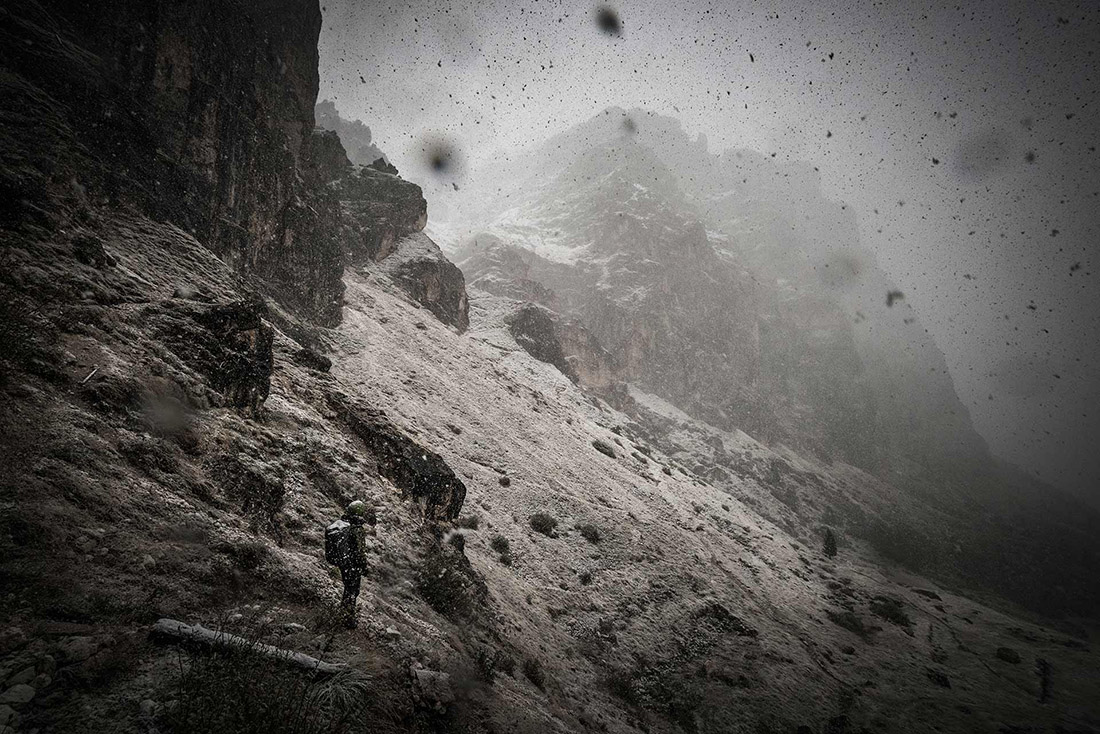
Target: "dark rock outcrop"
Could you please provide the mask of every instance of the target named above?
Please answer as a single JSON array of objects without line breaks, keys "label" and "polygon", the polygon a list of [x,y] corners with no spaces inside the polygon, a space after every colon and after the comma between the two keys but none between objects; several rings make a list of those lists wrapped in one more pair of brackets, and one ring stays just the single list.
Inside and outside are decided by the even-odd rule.
[{"label": "dark rock outcrop", "polygon": [[426,524],[437,531],[441,522],[451,522],[459,516],[466,494],[466,487],[439,455],[410,438],[390,421],[383,412],[354,404],[341,394],[331,393],[328,397],[329,403],[349,430],[361,439],[377,462],[378,473],[391,481],[408,497],[419,504]]},{"label": "dark rock outcrop", "polygon": [[415,233],[400,239],[393,251],[379,264],[379,269],[386,274],[414,300],[429,310],[442,322],[464,331],[469,326],[468,303],[463,272],[445,257],[436,244],[423,233]]},{"label": "dark rock outcrop", "polygon": [[619,382],[619,371],[613,357],[585,327],[577,321],[565,319],[548,309],[533,303],[527,303],[518,308],[507,320],[510,332],[520,346],[534,358],[553,365],[570,379],[598,392],[608,390]]},{"label": "dark rock outcrop", "polygon": [[261,299],[254,298],[226,304],[206,304],[192,301],[174,300],[160,303],[146,308],[143,317],[158,336],[189,366],[207,379],[211,387],[224,397],[226,404],[249,413],[257,413],[268,396],[273,365],[273,330],[265,321],[267,310]]},{"label": "dark rock outcrop", "polygon": [[346,241],[348,260],[353,263],[382,260],[392,253],[398,240],[410,234],[421,231],[427,223],[427,206],[420,187],[391,174],[368,167],[360,167],[340,181],[338,192],[347,230]]},{"label": "dark rock outcrop", "polygon": [[573,382],[578,382],[577,374],[567,359],[557,334],[559,318],[547,309],[534,304],[525,304],[507,319],[509,330],[516,342],[534,358],[554,366]]}]

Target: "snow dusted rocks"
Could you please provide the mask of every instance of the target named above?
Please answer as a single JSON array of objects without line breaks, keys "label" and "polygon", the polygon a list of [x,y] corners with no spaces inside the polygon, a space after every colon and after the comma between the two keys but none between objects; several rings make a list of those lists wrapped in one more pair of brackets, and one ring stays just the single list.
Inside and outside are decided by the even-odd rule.
[{"label": "snow dusted rocks", "polygon": [[182,359],[207,378],[213,388],[223,395],[227,403],[241,410],[254,413],[259,410],[268,396],[273,362],[272,348],[273,330],[265,321],[268,311],[261,298],[251,298],[224,304],[207,304],[176,300],[162,302],[149,307],[146,316],[164,341],[174,349]]},{"label": "snow dusted rocks", "polygon": [[389,479],[405,494],[421,506],[423,518],[430,527],[435,528],[441,523],[452,521],[459,516],[466,494],[466,487],[441,457],[410,438],[387,418],[384,412],[359,405],[337,393],[331,393],[329,400],[339,419],[364,442],[376,459],[379,473]]},{"label": "snow dusted rocks", "polygon": [[399,241],[393,251],[382,260],[378,269],[383,272],[412,299],[427,309],[441,321],[464,332],[469,324],[469,305],[462,271],[447,259],[436,244],[423,233],[418,232],[408,235]]},{"label": "snow dusted rocks", "polygon": [[338,190],[345,226],[349,228],[347,259],[353,264],[384,259],[392,253],[398,241],[407,235],[422,231],[427,221],[427,205],[420,187],[397,176],[371,167],[358,167],[339,182]]}]

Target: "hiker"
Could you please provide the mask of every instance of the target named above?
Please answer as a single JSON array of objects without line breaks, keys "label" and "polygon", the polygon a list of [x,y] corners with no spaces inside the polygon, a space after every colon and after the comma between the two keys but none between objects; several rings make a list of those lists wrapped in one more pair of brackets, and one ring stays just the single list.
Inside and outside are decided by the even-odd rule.
[{"label": "hiker", "polygon": [[356,500],[349,504],[341,518],[328,526],[325,532],[325,550],[326,560],[339,568],[344,588],[341,603],[341,611],[344,623],[350,629],[354,629],[358,624],[356,604],[360,589],[361,577],[367,570],[366,541],[367,532],[375,536],[376,514],[374,509],[361,500]]}]

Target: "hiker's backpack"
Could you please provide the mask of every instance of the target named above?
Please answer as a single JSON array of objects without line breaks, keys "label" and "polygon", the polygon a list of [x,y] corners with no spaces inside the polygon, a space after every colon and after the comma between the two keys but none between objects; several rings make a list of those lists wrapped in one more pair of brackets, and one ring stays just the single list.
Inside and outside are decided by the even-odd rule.
[{"label": "hiker's backpack", "polygon": [[342,568],[348,566],[352,557],[351,546],[352,541],[350,524],[341,519],[333,522],[325,529],[325,557],[327,562]]}]

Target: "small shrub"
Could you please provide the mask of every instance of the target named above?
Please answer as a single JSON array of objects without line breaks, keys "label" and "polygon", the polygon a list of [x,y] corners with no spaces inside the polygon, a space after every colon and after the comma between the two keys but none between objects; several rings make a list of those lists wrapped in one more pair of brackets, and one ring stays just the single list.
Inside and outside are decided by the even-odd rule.
[{"label": "small shrub", "polygon": [[513,558],[510,552],[503,553],[499,555],[499,560],[501,564],[507,567],[511,567],[513,564]]},{"label": "small shrub", "polygon": [[896,625],[908,628],[913,624],[905,613],[903,609],[902,604],[899,600],[883,596],[879,596],[874,599],[869,606],[871,612],[877,616]]},{"label": "small shrub", "polygon": [[491,684],[495,681],[496,671],[499,666],[500,653],[497,651],[492,651],[488,648],[478,648],[474,655],[474,659],[478,678],[484,682]]},{"label": "small shrub", "polygon": [[[160,730],[172,734],[203,731],[271,732],[275,734],[339,734],[360,730],[359,723],[378,719],[371,700],[368,678],[354,669],[319,681],[276,660],[253,654],[248,648],[229,652],[204,650],[189,653],[175,681],[164,694],[178,701],[176,705],[164,710],[157,723]],[[248,637],[251,644],[262,645],[262,634]]]},{"label": "small shrub", "polygon": [[613,447],[608,443],[600,439],[596,439],[592,441],[592,446],[601,453],[611,458],[616,458],[616,453]]},{"label": "small shrub", "polygon": [[867,635],[871,630],[865,626],[861,618],[857,615],[850,611],[846,610],[841,612],[826,611],[826,615],[833,623],[850,631],[858,635],[863,636]]},{"label": "small shrub", "polygon": [[581,536],[588,541],[594,544],[598,544],[601,540],[601,536],[599,528],[592,524],[583,524],[576,527]]},{"label": "small shrub", "polygon": [[509,553],[510,549],[510,544],[507,538],[501,535],[496,535],[490,542],[490,546],[496,553],[503,554]]},{"label": "small shrub", "polygon": [[545,674],[540,662],[535,658],[526,658],[523,663],[522,670],[525,677],[540,690],[544,690],[545,686]]},{"label": "small shrub", "polygon": [[499,653],[496,662],[496,666],[499,671],[508,675],[514,678],[515,672],[515,660],[511,656]]},{"label": "small shrub", "polygon": [[529,520],[531,528],[540,533],[549,537],[552,535],[559,522],[548,514],[544,512],[538,512],[531,516]]},{"label": "small shrub", "polygon": [[230,552],[238,568],[247,571],[252,571],[258,568],[269,555],[269,549],[267,545],[257,540],[251,540],[232,546]]},{"label": "small shrub", "polygon": [[1017,651],[1007,647],[999,647],[996,651],[996,657],[1001,660],[1013,664],[1017,664],[1021,662],[1021,657]]},{"label": "small shrub", "polygon": [[823,549],[824,555],[831,558],[837,556],[837,545],[836,538],[832,530],[827,528],[825,531]]},{"label": "small shrub", "polygon": [[606,687],[611,694],[632,706],[639,705],[638,695],[635,689],[633,678],[629,672],[619,669],[613,669],[607,676],[604,681]]},{"label": "small shrub", "polygon": [[455,522],[455,525],[459,528],[477,531],[479,529],[480,521],[480,517],[477,515],[467,515],[459,517]]},{"label": "small shrub", "polygon": [[580,573],[579,578],[581,584],[586,586],[591,584],[593,576],[591,572],[587,570]]}]

